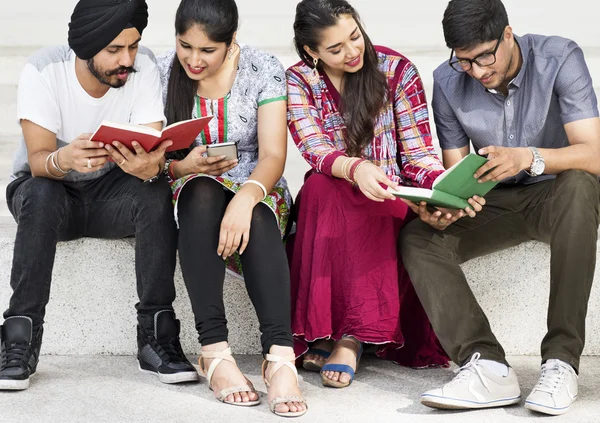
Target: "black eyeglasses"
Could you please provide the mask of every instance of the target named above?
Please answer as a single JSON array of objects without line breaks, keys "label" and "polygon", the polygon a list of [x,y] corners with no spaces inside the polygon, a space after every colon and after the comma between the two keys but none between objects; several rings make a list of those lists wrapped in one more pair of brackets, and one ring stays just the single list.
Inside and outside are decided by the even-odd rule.
[{"label": "black eyeglasses", "polygon": [[469,72],[472,68],[472,64],[474,63],[481,67],[485,67],[493,65],[496,61],[496,53],[499,47],[502,40],[504,33],[504,29],[498,39],[496,45],[494,49],[491,53],[484,53],[480,55],[473,59],[461,59],[457,58],[453,62],[454,56],[454,49],[452,49],[449,61],[449,65],[457,72]]}]

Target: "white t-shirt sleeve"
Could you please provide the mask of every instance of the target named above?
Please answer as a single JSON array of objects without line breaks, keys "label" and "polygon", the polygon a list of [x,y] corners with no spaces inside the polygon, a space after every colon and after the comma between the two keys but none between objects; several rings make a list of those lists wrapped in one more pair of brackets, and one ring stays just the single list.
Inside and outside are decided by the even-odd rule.
[{"label": "white t-shirt sleeve", "polygon": [[22,120],[28,120],[56,134],[61,130],[61,116],[58,101],[47,79],[33,65],[28,63],[25,66],[21,74],[18,87],[17,104],[17,117],[19,122]]},{"label": "white t-shirt sleeve", "polygon": [[140,72],[140,78],[135,95],[132,110],[130,123],[135,124],[147,124],[161,121],[165,126],[166,122],[166,118],[164,114],[164,110],[162,96],[162,87],[160,77],[160,73],[158,67],[149,58],[147,68]]}]

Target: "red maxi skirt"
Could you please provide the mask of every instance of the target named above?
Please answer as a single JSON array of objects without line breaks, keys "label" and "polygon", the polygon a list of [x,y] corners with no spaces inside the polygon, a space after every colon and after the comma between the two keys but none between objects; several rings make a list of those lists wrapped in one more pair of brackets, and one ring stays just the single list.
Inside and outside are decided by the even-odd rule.
[{"label": "red maxi skirt", "polygon": [[397,248],[398,235],[403,226],[416,216],[401,200],[378,203],[368,199],[359,190],[343,180],[313,172],[306,180],[298,196],[296,233],[287,241],[291,273],[292,328],[297,356],[306,353],[309,343],[322,338],[338,340],[345,335],[352,335],[362,342],[381,345],[376,355],[405,366],[420,367],[448,365],[448,357],[441,347],[403,266]]}]

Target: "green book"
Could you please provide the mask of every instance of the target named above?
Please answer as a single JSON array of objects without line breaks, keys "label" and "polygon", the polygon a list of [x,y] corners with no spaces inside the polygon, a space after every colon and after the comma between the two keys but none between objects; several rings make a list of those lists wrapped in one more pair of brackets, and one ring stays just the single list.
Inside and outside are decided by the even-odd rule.
[{"label": "green book", "polygon": [[499,183],[491,180],[484,183],[478,183],[476,178],[473,177],[474,173],[487,162],[486,158],[471,153],[465,157],[438,177],[433,184],[432,189],[419,188],[415,187],[400,186],[397,190],[389,190],[394,195],[406,199],[418,204],[419,202],[424,201],[433,206],[455,209],[464,209],[470,206],[467,200],[475,195],[483,197],[493,188]]}]

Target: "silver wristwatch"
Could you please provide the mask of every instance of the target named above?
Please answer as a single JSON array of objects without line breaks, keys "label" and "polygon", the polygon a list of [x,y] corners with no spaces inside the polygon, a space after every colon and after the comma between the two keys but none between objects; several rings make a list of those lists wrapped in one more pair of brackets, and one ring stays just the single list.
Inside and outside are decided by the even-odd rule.
[{"label": "silver wristwatch", "polygon": [[545,162],[543,158],[536,147],[529,147],[533,154],[533,160],[531,165],[529,169],[524,171],[529,175],[533,177],[539,176],[543,174],[545,169]]}]

